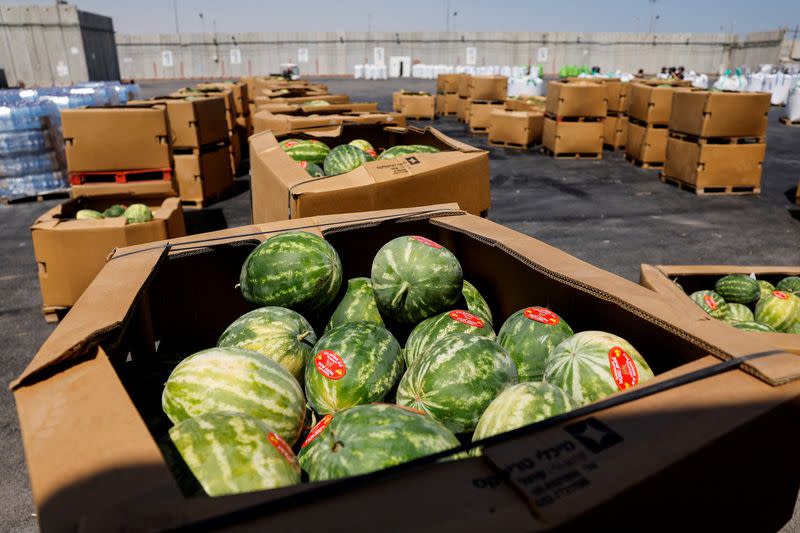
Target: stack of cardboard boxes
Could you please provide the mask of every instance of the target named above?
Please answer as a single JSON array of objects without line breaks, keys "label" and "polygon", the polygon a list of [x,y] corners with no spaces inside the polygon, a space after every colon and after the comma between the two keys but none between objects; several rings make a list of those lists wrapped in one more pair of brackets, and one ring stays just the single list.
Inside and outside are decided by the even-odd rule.
[{"label": "stack of cardboard boxes", "polygon": [[441,74],[437,77],[436,86],[436,111],[439,116],[454,116],[457,114],[459,98],[458,91],[459,78],[463,75],[457,74]]},{"label": "stack of cardboard boxes", "polygon": [[579,81],[569,82],[555,81],[548,84],[542,142],[545,151],[557,158],[579,158],[602,159],[604,126],[607,110],[607,91],[603,82],[589,81]]},{"label": "stack of cardboard boxes", "polygon": [[469,81],[471,76],[467,74],[461,74],[457,76],[456,85],[456,90],[458,98],[456,109],[456,119],[467,124],[469,120],[469,100],[470,88]]},{"label": "stack of cardboard boxes", "polygon": [[468,78],[469,95],[467,105],[467,115],[466,120],[471,133],[488,133],[493,111],[505,109],[505,100],[507,96],[507,76],[472,76]]},{"label": "stack of cardboard boxes", "polygon": [[541,142],[544,118],[544,97],[523,97],[519,98],[506,98],[503,110],[492,110],[488,135],[488,140],[491,145],[509,148],[526,149]]},{"label": "stack of cardboard boxes", "polygon": [[252,116],[249,105],[250,100],[248,87],[246,83],[241,82],[229,82],[203,83],[196,85],[198,89],[210,95],[216,92],[223,92],[232,91],[233,95],[235,118],[235,130],[239,137],[243,152],[246,153],[247,147],[247,138],[253,134],[253,129]]},{"label": "stack of cardboard boxes", "polygon": [[617,79],[606,79],[605,84],[607,91],[607,98],[608,106],[606,120],[605,118],[603,141],[605,147],[612,150],[618,150],[625,149],[628,130],[628,118],[627,113],[628,95],[630,84]]},{"label": "stack of cardboard boxes", "polygon": [[673,98],[669,127],[669,137],[666,150],[666,163],[662,176],[662,180],[700,194],[758,194],[760,190],[762,167],[766,151],[765,139],[770,99],[769,93],[739,93],[695,91],[676,93]]},{"label": "stack of cardboard boxes", "polygon": [[433,120],[436,115],[436,97],[429,93],[421,91],[417,92],[401,91],[393,92],[393,110],[403,114],[407,119],[418,120]]},{"label": "stack of cardboard boxes", "polygon": [[628,108],[628,131],[626,143],[626,159],[634,164],[643,168],[662,168],[665,162],[669,123],[672,109],[673,94],[680,91],[690,91],[690,87],[683,87],[660,80],[656,82],[639,82],[631,84],[629,90],[630,100]]}]

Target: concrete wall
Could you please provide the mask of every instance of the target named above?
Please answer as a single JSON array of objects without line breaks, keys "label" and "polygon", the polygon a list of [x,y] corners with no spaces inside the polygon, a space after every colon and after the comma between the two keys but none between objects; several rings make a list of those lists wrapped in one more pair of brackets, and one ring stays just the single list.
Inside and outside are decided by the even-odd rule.
[{"label": "concrete wall", "polygon": [[[298,62],[303,75],[351,75],[355,64],[374,63],[375,47],[383,48],[387,66],[391,56],[406,56],[417,62],[432,64],[466,64],[467,47],[476,48],[476,65],[504,65],[543,64],[545,72],[556,72],[565,64],[585,64],[599,67],[604,71],[620,69],[634,72],[640,68],[656,73],[663,66],[682,66],[699,72],[716,73],[722,68],[744,64],[756,67],[758,63],[777,63],[785,32],[780,31],[748,35],[743,41],[731,34],[559,33],[526,32],[503,33],[447,33],[443,32],[371,33],[360,32],[337,33],[275,33],[118,35],[117,41],[122,77],[135,79],[158,78],[226,77],[266,74],[278,71],[281,62]],[[300,49],[307,50],[308,62],[301,62]],[[540,49],[547,49],[547,60],[539,61]]]}]

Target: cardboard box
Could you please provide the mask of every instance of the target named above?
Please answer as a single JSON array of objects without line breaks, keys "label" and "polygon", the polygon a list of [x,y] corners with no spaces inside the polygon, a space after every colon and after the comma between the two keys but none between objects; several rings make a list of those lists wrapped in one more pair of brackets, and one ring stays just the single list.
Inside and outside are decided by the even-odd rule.
[{"label": "cardboard box", "polygon": [[471,76],[468,74],[461,74],[458,78],[457,92],[458,96],[462,98],[466,98],[470,96],[470,80]]},{"label": "cardboard box", "polygon": [[469,97],[474,100],[504,100],[507,96],[507,88],[508,80],[506,76],[471,76],[469,79]]},{"label": "cardboard box", "polygon": [[667,128],[661,128],[650,125],[643,125],[633,121],[629,121],[627,130],[626,153],[627,156],[641,163],[647,163],[652,164],[665,162],[667,157],[667,142],[669,134]]},{"label": "cardboard box", "polygon": [[231,90],[233,94],[235,111],[237,115],[245,115],[249,114],[249,109],[248,105],[250,101],[248,87],[246,83],[238,82],[218,82],[214,83],[199,83],[196,88],[210,94],[221,91]]},{"label": "cardboard box", "polygon": [[409,118],[426,119],[431,119],[435,118],[436,107],[435,106],[435,95],[423,95],[401,94],[399,100],[400,112]]},{"label": "cardboard box", "polygon": [[571,122],[563,121],[559,122],[545,115],[543,128],[542,143],[545,148],[555,155],[564,154],[595,154],[602,155],[604,127],[603,121],[591,122]]},{"label": "cardboard box", "polygon": [[[694,527],[776,531],[791,517],[800,481],[800,464],[794,440],[786,436],[800,414],[800,359],[794,354],[773,351],[741,331],[680,315],[656,293],[574,258],[530,237],[481,218],[459,213],[453,204],[383,212],[336,215],[239,228],[171,241],[170,248],[148,245],[118,250],[12,386],[39,525],[45,531],[151,531],[187,527],[198,530],[274,531],[329,528],[333,512],[337,529],[353,531],[391,522],[392,529],[413,530],[424,516],[426,529],[488,531],[617,530],[623,515],[632,529],[657,517],[657,529],[678,530],[689,522]],[[490,440],[481,456],[446,462],[433,457],[361,477],[216,498],[183,494],[159,447],[167,427],[160,410],[161,386],[174,358],[214,345],[223,328],[250,308],[235,288],[243,261],[257,244],[275,232],[299,228],[321,234],[338,250],[346,278],[368,275],[374,253],[386,242],[399,235],[421,235],[447,246],[458,258],[466,275],[490,301],[497,327],[516,310],[541,303],[553,307],[576,330],[606,330],[626,338],[647,358],[657,377],[639,387],[559,417]],[[426,495],[415,500],[414,513],[397,506],[413,486]],[[769,453],[753,453],[768,443]]]},{"label": "cardboard box", "polygon": [[171,129],[165,106],[145,107],[107,107],[68,109],[62,111],[62,125],[66,148],[67,164],[69,172],[85,172],[115,170],[131,170],[172,168],[172,158],[169,139]]},{"label": "cardboard box", "polygon": [[561,117],[605,117],[607,113],[607,93],[606,88],[602,83],[577,81],[568,83],[557,81],[550,81],[548,85],[546,101],[546,112],[552,116]]},{"label": "cardboard box", "polygon": [[170,180],[162,180],[134,181],[126,183],[117,183],[113,182],[105,183],[94,183],[82,185],[71,185],[70,194],[72,198],[91,197],[123,196],[144,197],[156,197],[163,198],[173,196],[178,196],[178,191],[177,182],[172,171]]},{"label": "cardboard box", "polygon": [[742,193],[748,188],[753,188],[751,192],[760,193],[762,166],[766,151],[766,143],[744,144],[719,144],[699,143],[670,136],[668,140],[664,172],[664,176],[692,185],[698,189],[738,187]]},{"label": "cardboard box", "polygon": [[[757,279],[769,281],[774,285],[787,276],[800,276],[800,266],[748,266],[726,265],[656,265],[641,264],[639,284],[654,291],[672,304],[678,312],[698,321],[717,321],[691,300],[689,294],[701,290],[713,290],[716,282],[721,277],[731,274],[756,275]],[[800,335],[784,333],[747,332],[755,341],[770,345],[785,351],[800,355]]]},{"label": "cardboard box", "polygon": [[237,128],[241,129],[245,132],[247,136],[252,135],[254,131],[252,116],[248,114],[249,115],[240,115],[236,117],[236,122]]},{"label": "cardboard box", "polygon": [[522,148],[541,143],[544,119],[544,115],[540,112],[520,111],[494,110],[491,114],[488,132],[488,140],[490,144],[510,145]]},{"label": "cardboard box", "polygon": [[608,115],[605,120],[604,125],[604,130],[603,139],[604,144],[616,148],[621,148],[626,146],[628,134],[628,117],[624,115]]},{"label": "cardboard box", "polygon": [[471,100],[469,107],[469,117],[468,124],[471,132],[475,133],[479,132],[483,133],[487,133],[491,123],[491,116],[493,111],[503,111],[505,106],[503,101],[496,102],[484,101],[479,101]]},{"label": "cardboard box", "polygon": [[438,74],[436,81],[436,88],[437,92],[447,94],[458,93],[459,79],[463,76],[460,74]]},{"label": "cardboard box", "polygon": [[699,137],[762,137],[766,135],[767,123],[771,97],[769,93],[741,93],[694,91],[677,93],[673,98],[670,119],[670,130]]},{"label": "cardboard box", "polygon": [[138,101],[130,102],[129,105],[148,104],[161,104],[166,106],[169,119],[172,147],[199,147],[225,140],[228,135],[226,112],[223,98],[218,97],[198,98],[191,99],[163,97],[147,101]]},{"label": "cardboard box", "polygon": [[255,133],[270,131],[276,135],[280,135],[319,128],[326,128],[346,123],[375,124],[406,126],[406,118],[404,114],[396,113],[370,112],[366,111],[354,112],[343,112],[338,114],[314,116],[274,114],[265,111],[261,111],[254,115],[255,120],[254,127]]},{"label": "cardboard box", "polygon": [[226,146],[221,146],[214,150],[175,155],[175,173],[182,201],[202,207],[211,200],[219,198],[233,183],[233,179],[230,149]]},{"label": "cardboard box", "polygon": [[538,96],[528,96],[523,98],[509,98],[505,100],[505,106],[507,110],[514,111],[536,111],[545,112],[546,104],[546,98]]},{"label": "cardboard box", "polygon": [[169,96],[194,99],[198,97],[198,94],[213,97],[218,97],[223,99],[225,106],[228,129],[231,130],[235,127],[236,118],[237,114],[233,90],[230,87],[227,86],[212,90],[200,90],[196,88],[182,88]]},{"label": "cardboard box", "polygon": [[230,157],[231,169],[234,176],[237,176],[242,168],[243,152],[243,148],[240,136],[233,130],[230,134],[230,144],[229,148],[230,152]]},{"label": "cardboard box", "polygon": [[[125,194],[117,196],[97,197],[82,197],[68,200],[49,210],[38,218],[31,227],[32,240],[38,271],[43,307],[48,320],[55,319],[55,312],[71,308],[104,265],[109,255],[117,248],[178,237],[185,235],[183,215],[179,198],[130,196]],[[153,209],[154,220],[146,223],[128,224],[124,217],[95,220],[75,220],[75,214],[81,209],[93,209],[102,211],[114,204],[130,205],[134,203],[144,203]]]},{"label": "cardboard box", "polygon": [[368,162],[348,173],[313,180],[282,150],[277,149],[278,139],[269,132],[257,134],[250,138],[252,219],[256,223],[365,209],[397,208],[424,205],[431,202],[457,201],[465,210],[475,214],[486,212],[490,205],[488,153],[452,139],[433,128],[418,129],[369,125],[346,125],[303,134],[293,133],[291,137],[319,139],[332,148],[359,138],[367,140],[377,149],[409,144],[424,144],[439,147],[443,152],[414,154],[390,160]]},{"label": "cardboard box", "polygon": [[272,98],[259,96],[255,98],[256,110],[259,111],[263,105],[270,104],[275,104],[279,103],[284,104],[296,104],[301,105],[305,103],[317,100],[321,100],[326,101],[332,104],[345,104],[349,103],[349,96],[345,95],[329,95],[321,95],[298,97],[280,97]]},{"label": "cardboard box", "polygon": [[378,112],[378,106],[376,102],[351,102],[342,104],[331,104],[327,106],[319,106],[300,104],[294,104],[278,103],[261,105],[259,112],[266,111],[275,114],[281,114],[297,116],[323,115],[347,113],[348,112]]},{"label": "cardboard box", "polygon": [[634,83],[629,86],[629,103],[627,112],[630,118],[654,125],[669,125],[672,108],[673,96],[676,92],[690,92],[690,88],[668,87],[659,87],[638,83]]},{"label": "cardboard box", "polygon": [[469,98],[459,96],[457,104],[456,113],[457,119],[463,122],[467,120],[469,109],[470,102]]},{"label": "cardboard box", "polygon": [[437,115],[446,116],[456,115],[458,110],[458,104],[459,98],[457,93],[444,93],[436,95],[436,109]]},{"label": "cardboard box", "polygon": [[628,101],[628,97],[630,84],[617,79],[605,79],[604,81],[607,92],[608,113],[622,113],[626,112]]}]

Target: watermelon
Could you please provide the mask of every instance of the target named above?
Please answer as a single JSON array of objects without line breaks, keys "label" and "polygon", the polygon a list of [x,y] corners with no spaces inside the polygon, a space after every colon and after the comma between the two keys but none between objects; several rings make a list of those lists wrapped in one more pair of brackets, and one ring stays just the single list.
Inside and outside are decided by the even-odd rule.
[{"label": "watermelon", "polygon": [[726,318],[728,314],[728,305],[720,295],[713,291],[704,290],[700,291],[697,291],[691,294],[690,298],[708,314],[713,317],[722,320]]},{"label": "watermelon", "polygon": [[339,291],[342,281],[342,266],[336,250],[320,236],[308,232],[291,231],[271,236],[252,251],[243,264],[240,277],[240,288],[245,300],[264,306],[280,306],[315,313],[332,303]]},{"label": "watermelon", "polygon": [[347,144],[335,146],[325,158],[323,166],[326,175],[330,176],[342,174],[349,172],[361,166],[363,163],[375,160],[372,156],[358,147]]},{"label": "watermelon", "polygon": [[520,381],[541,381],[543,377],[544,367],[546,359],[557,345],[567,338],[573,335],[573,330],[560,316],[548,309],[541,307],[529,307],[516,312],[509,317],[499,331],[497,341],[510,355],[516,366]]},{"label": "watermelon", "polygon": [[757,322],[750,320],[752,321],[741,321],[731,322],[732,326],[738,329],[761,332],[775,332],[775,329],[768,325]]},{"label": "watermelon", "polygon": [[418,458],[457,447],[459,442],[453,433],[441,424],[428,416],[396,405],[382,404],[370,404],[353,407],[325,417],[312,429],[299,454],[300,465],[309,475],[310,481],[327,480],[373,472]]},{"label": "watermelon", "polygon": [[451,310],[429,318],[421,322],[413,329],[408,338],[403,351],[406,364],[410,367],[413,362],[422,355],[437,341],[454,333],[462,333],[487,337],[491,339],[495,339],[495,334],[490,325],[483,318],[463,310]]},{"label": "watermelon", "polygon": [[113,218],[123,216],[126,210],[126,206],[118,204],[114,204],[102,212],[104,217]]},{"label": "watermelon", "polygon": [[298,165],[305,170],[310,176],[315,177],[324,177],[325,173],[321,167],[315,163],[308,161],[298,161]]},{"label": "watermelon", "polygon": [[600,331],[583,331],[568,338],[555,347],[545,362],[544,380],[561,388],[581,405],[603,398],[613,393],[633,387],[652,378],[653,373],[646,361],[632,345],[622,338],[613,334]]},{"label": "watermelon", "polygon": [[316,344],[305,370],[305,380],[308,402],[317,413],[326,414],[358,405],[382,400],[395,385],[402,371],[402,357],[400,345],[388,330],[378,325],[365,322],[356,322],[342,325],[327,332]]},{"label": "watermelon", "polygon": [[384,322],[377,308],[371,283],[369,278],[359,277],[348,280],[346,293],[334,311],[325,329],[326,332],[336,327],[353,322],[368,322],[384,326]]},{"label": "watermelon", "polygon": [[787,330],[787,333],[794,334],[800,334],[800,322],[796,323],[792,327]]},{"label": "watermelon", "polygon": [[331,104],[330,102],[323,100],[313,100],[307,102],[303,104],[303,107],[321,107],[330,106]]},{"label": "watermelon", "polygon": [[463,280],[462,294],[467,305],[467,309],[472,313],[480,316],[486,320],[491,326],[493,319],[491,310],[488,304],[477,289],[472,284],[466,280]]},{"label": "watermelon", "polygon": [[151,221],[154,217],[150,208],[143,204],[132,204],[125,210],[124,215],[126,218],[128,223],[139,223]]},{"label": "watermelon", "polygon": [[244,314],[227,327],[218,340],[217,346],[239,348],[259,353],[275,361],[287,370],[298,380],[302,379],[305,362],[317,340],[314,330],[305,318],[296,312],[282,307],[270,306],[260,308]]},{"label": "watermelon", "polygon": [[758,285],[759,284],[761,291],[760,297],[762,297],[767,293],[772,293],[777,288],[772,284],[765,280],[757,280]]},{"label": "watermelon", "polygon": [[88,209],[82,209],[77,212],[75,218],[79,220],[103,219],[104,215],[96,210]]},{"label": "watermelon", "polygon": [[777,332],[787,332],[796,324],[800,321],[800,297],[790,293],[776,290],[760,298],[756,306],[755,313],[755,319],[756,321],[773,327]]},{"label": "watermelon", "polygon": [[474,429],[481,415],[492,401],[504,390],[518,381],[516,369],[511,358],[505,350],[490,338],[462,333],[455,333],[438,341],[413,363],[401,380],[397,392],[397,404],[424,411],[456,433],[469,432]]},{"label": "watermelon", "polygon": [[356,139],[348,143],[351,145],[361,149],[367,153],[372,157],[375,158],[377,157],[377,153],[372,144],[367,141],[363,139]]},{"label": "watermelon", "polygon": [[463,276],[460,264],[453,254],[444,247],[429,239],[419,236],[403,236],[394,239],[383,246],[374,257],[371,269],[371,279],[378,307],[384,314],[401,323],[414,324],[447,309],[452,309],[458,301],[463,287]]},{"label": "watermelon", "polygon": [[795,295],[800,296],[800,276],[789,276],[784,278],[776,285],[776,289],[780,291],[791,293]]},{"label": "watermelon", "polygon": [[262,421],[291,445],[296,441],[301,431],[305,415],[305,401],[302,390],[296,379],[278,363],[257,353],[236,348],[212,348],[195,353],[181,361],[171,373],[164,387],[162,397],[162,409],[174,425],[188,418],[216,412],[235,412],[251,416]]},{"label": "watermelon", "polygon": [[329,153],[330,149],[325,143],[315,140],[287,139],[278,144],[292,159],[299,161],[307,161],[312,162],[318,165],[322,164]]},{"label": "watermelon", "polygon": [[299,484],[301,471],[296,457],[287,443],[265,423],[255,418],[238,413],[209,413],[183,420],[169,430],[169,436],[186,464],[209,496],[218,496],[276,488]]},{"label": "watermelon", "polygon": [[721,296],[727,303],[750,304],[756,301],[760,295],[760,286],[756,280],[746,275],[730,275],[720,278],[716,283],[715,288],[715,292]]},{"label": "watermelon", "polygon": [[495,398],[480,417],[472,438],[472,442],[519,428],[569,411],[578,407],[577,403],[560,388],[546,382],[523,382],[508,388]]},{"label": "watermelon", "polygon": [[725,320],[728,322],[754,321],[754,316],[752,311],[745,305],[737,303],[728,303],[728,314]]},{"label": "watermelon", "polygon": [[417,153],[435,153],[440,151],[439,149],[431,146],[417,144],[415,145],[398,145],[390,148],[381,153],[377,160],[387,160],[396,158],[402,156]]}]

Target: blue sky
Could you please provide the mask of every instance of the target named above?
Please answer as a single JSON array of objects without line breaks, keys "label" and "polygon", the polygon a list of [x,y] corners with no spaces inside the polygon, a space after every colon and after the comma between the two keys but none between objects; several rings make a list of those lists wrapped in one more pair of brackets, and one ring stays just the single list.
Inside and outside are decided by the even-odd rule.
[{"label": "blue sky", "polygon": [[[800,23],[800,0],[709,0],[620,0],[605,2],[594,0],[558,0],[536,1],[510,0],[403,0],[399,1],[315,0],[288,1],[240,0],[176,0],[181,31],[211,31],[215,19],[218,32],[269,31],[366,31],[371,24],[372,31],[440,31],[446,28],[446,6],[458,14],[450,20],[458,31],[648,31],[652,13],[659,15],[654,29],[659,32],[690,32],[697,33],[765,31]],[[173,33],[175,29],[173,0],[81,0],[75,3],[81,9],[113,17],[115,28],[119,33]],[[39,4],[52,2],[17,0],[14,4]]]}]

